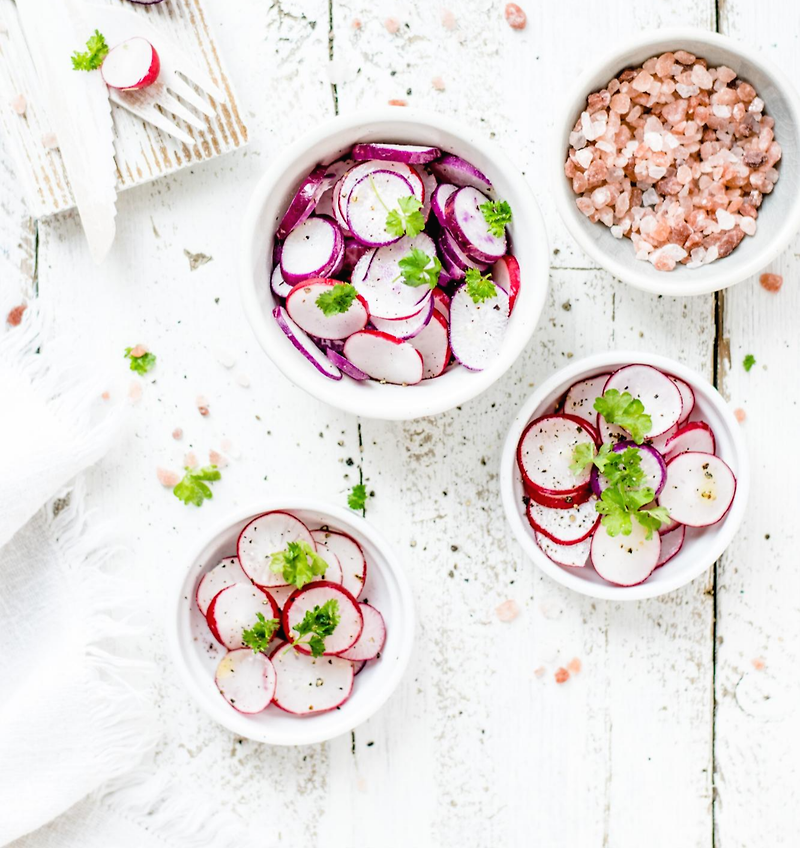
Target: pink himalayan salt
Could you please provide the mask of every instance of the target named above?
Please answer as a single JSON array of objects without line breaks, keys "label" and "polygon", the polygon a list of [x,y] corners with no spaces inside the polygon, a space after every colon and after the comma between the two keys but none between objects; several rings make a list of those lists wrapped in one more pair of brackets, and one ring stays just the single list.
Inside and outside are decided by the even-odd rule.
[{"label": "pink himalayan salt", "polygon": [[746,414],[745,410],[741,408],[734,409],[734,416],[739,423],[743,423],[746,419]]},{"label": "pink himalayan salt", "polygon": [[507,623],[513,621],[518,616],[520,611],[518,605],[515,600],[509,599],[500,604],[495,611],[498,618],[501,622]]},{"label": "pink himalayan salt", "polygon": [[435,76],[431,81],[432,86],[435,90],[440,91],[445,91],[445,82],[441,76]]},{"label": "pink himalayan salt", "polygon": [[454,30],[457,22],[455,14],[449,9],[443,9],[441,16],[441,20],[442,24],[446,29],[450,30]]},{"label": "pink himalayan salt", "polygon": [[573,674],[578,674],[582,669],[582,661],[577,657],[572,658],[567,665],[567,669]]},{"label": "pink himalayan salt", "polygon": [[103,391],[100,398],[106,401],[110,400],[111,396],[109,391]]},{"label": "pink himalayan salt", "polygon": [[177,485],[180,480],[180,476],[176,472],[160,467],[156,469],[157,480],[166,488],[172,488]]},{"label": "pink himalayan salt", "polygon": [[356,18],[351,23],[351,27],[355,30],[360,30],[362,27],[362,23],[360,19]]},{"label": "pink himalayan salt", "polygon": [[545,666],[540,666],[535,669],[533,673],[536,678],[540,678],[543,677],[546,671],[544,667]]},{"label": "pink himalayan salt", "polygon": [[397,19],[393,17],[388,17],[384,22],[384,26],[388,33],[395,34],[399,31],[400,27],[400,23]]},{"label": "pink himalayan salt", "polygon": [[218,467],[219,468],[224,468],[228,463],[227,459],[221,454],[217,451],[212,448],[209,452],[209,463]]},{"label": "pink himalayan salt", "polygon": [[527,21],[527,17],[525,12],[520,6],[514,3],[508,3],[505,7],[504,14],[506,21],[512,29],[519,30],[525,29]]},{"label": "pink himalayan salt", "polygon": [[177,440],[181,440],[183,436],[183,432],[182,428],[175,428],[172,432],[172,438],[177,441]]},{"label": "pink himalayan salt", "polygon": [[201,416],[206,417],[210,414],[209,403],[207,399],[203,396],[198,396],[195,401],[198,410]]},{"label": "pink himalayan salt", "polygon": [[388,105],[393,106],[404,107],[408,106],[408,102],[403,99],[388,99]]},{"label": "pink himalayan salt", "polygon": [[6,317],[6,322],[9,326],[14,327],[19,326],[22,320],[24,314],[27,309],[27,304],[21,304],[12,308],[8,313]]},{"label": "pink himalayan salt", "polygon": [[56,135],[52,132],[47,132],[42,135],[41,141],[43,145],[46,149],[53,150],[58,148],[58,140]]},{"label": "pink himalayan salt", "polygon": [[148,348],[145,345],[138,344],[131,348],[130,354],[131,358],[139,358],[143,356],[148,352]]},{"label": "pink himalayan salt", "polygon": [[783,276],[778,274],[770,273],[765,273],[760,276],[759,281],[762,288],[771,293],[775,293],[779,291],[783,284]]},{"label": "pink himalayan salt", "polygon": [[138,403],[141,399],[143,391],[141,382],[135,381],[129,385],[128,394],[129,401],[134,404]]},{"label": "pink himalayan salt", "polygon": [[19,116],[24,116],[27,109],[27,101],[23,94],[19,94],[10,100],[10,108]]},{"label": "pink himalayan salt", "polygon": [[570,674],[568,670],[562,667],[560,667],[555,671],[554,676],[555,682],[558,684],[562,684],[568,681],[570,677]]},{"label": "pink himalayan salt", "polygon": [[196,454],[191,451],[185,454],[184,459],[184,466],[188,468],[193,469],[198,466],[198,460]]},{"label": "pink himalayan salt", "polygon": [[758,657],[751,660],[752,664],[755,670],[762,671],[766,667],[766,663],[763,657]]}]

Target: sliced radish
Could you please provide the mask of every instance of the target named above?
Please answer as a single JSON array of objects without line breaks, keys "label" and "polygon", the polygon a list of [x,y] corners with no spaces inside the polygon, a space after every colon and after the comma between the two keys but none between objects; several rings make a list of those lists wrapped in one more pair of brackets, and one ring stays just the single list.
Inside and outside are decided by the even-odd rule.
[{"label": "sliced radish", "polygon": [[514,306],[520,289],[521,279],[519,264],[517,260],[514,256],[509,254],[500,258],[492,267],[491,272],[491,279],[509,295],[509,312],[513,312]]},{"label": "sliced radish", "polygon": [[212,600],[221,590],[237,583],[249,584],[250,580],[241,568],[237,557],[229,557],[223,559],[209,571],[205,573],[199,582],[196,591],[196,603],[201,613],[205,616]]},{"label": "sliced radish", "polygon": [[547,495],[568,495],[586,487],[590,480],[590,467],[576,475],[570,467],[574,460],[574,452],[578,445],[587,444],[595,447],[597,443],[596,432],[582,419],[563,414],[555,414],[541,417],[533,421],[525,428],[518,444],[517,461],[526,485]]},{"label": "sliced radish", "polygon": [[376,317],[372,318],[372,324],[376,329],[403,340],[407,340],[419,334],[429,324],[434,308],[434,302],[433,297],[429,297],[419,312],[406,319],[387,319]]},{"label": "sliced radish", "polygon": [[[625,441],[619,443],[613,448],[614,452],[622,452],[628,449],[633,449],[637,451],[640,459],[640,467],[645,476],[642,486],[652,488],[656,498],[662,490],[666,481],[667,474],[665,461],[661,454],[654,448],[648,444],[637,445],[631,441]],[[591,484],[594,492],[599,498],[608,486],[607,480],[594,465],[591,470]]]},{"label": "sliced radish", "polygon": [[283,306],[276,306],[273,312],[273,316],[281,329],[295,348],[322,374],[331,379],[338,380],[342,379],[342,372],[333,362],[328,359],[314,342],[290,317]]},{"label": "sliced radish", "polygon": [[281,271],[280,264],[276,264],[273,268],[271,276],[271,289],[276,296],[282,298],[286,298],[291,291],[293,286],[285,281]]},{"label": "sliced radish", "polygon": [[671,375],[670,378],[677,386],[682,398],[683,406],[683,411],[677,424],[681,424],[688,420],[695,406],[695,395],[693,389],[684,381]]},{"label": "sliced radish", "polygon": [[354,676],[356,676],[365,668],[367,664],[367,660],[362,660],[360,661],[351,661],[353,666],[354,672]]},{"label": "sliced radish", "polygon": [[597,398],[602,396],[604,386],[610,374],[604,373],[578,381],[569,388],[565,397],[563,408],[564,413],[579,417],[594,426],[597,419],[598,414],[594,408],[594,404]]},{"label": "sliced radish", "polygon": [[343,658],[352,661],[365,661],[377,658],[381,652],[385,643],[386,635],[386,627],[382,614],[374,607],[366,603],[360,603],[360,607],[363,618],[363,628],[358,640],[351,648],[339,655]]},{"label": "sliced radish", "polygon": [[454,356],[467,370],[480,371],[489,366],[499,356],[508,323],[509,313],[509,297],[497,287],[495,296],[477,304],[468,293],[466,285],[461,285],[455,292],[451,301],[450,326],[450,345]]},{"label": "sliced radish", "polygon": [[319,278],[307,280],[295,286],[287,297],[285,306],[289,315],[305,332],[322,339],[344,339],[365,327],[368,321],[369,313],[367,302],[358,294],[345,312],[327,315],[317,302],[322,295],[329,294],[338,285],[343,285],[337,281]]},{"label": "sliced radish", "polygon": [[272,571],[270,567],[272,554],[285,550],[289,542],[305,542],[314,548],[314,540],[305,524],[288,512],[280,511],[270,511],[251,520],[240,533],[237,545],[237,554],[243,570],[252,581],[260,586],[267,587],[287,585],[287,581],[279,574]]},{"label": "sliced radish", "polygon": [[441,151],[435,147],[400,144],[368,143],[354,145],[352,152],[353,159],[361,161],[368,160],[394,161],[409,164],[423,164],[431,162],[441,156]]},{"label": "sliced radish", "polygon": [[376,380],[400,385],[414,385],[422,380],[424,366],[422,357],[418,351],[408,343],[382,332],[366,330],[350,336],[345,343],[344,356],[358,368]]},{"label": "sliced radish", "polygon": [[294,229],[286,238],[281,256],[281,270],[284,278],[288,283],[296,284],[313,277],[324,277],[333,273],[337,265],[344,260],[344,240],[340,229],[332,220],[319,216],[312,216]]},{"label": "sliced radish", "polygon": [[352,662],[337,657],[323,656],[315,658],[291,648],[291,642],[281,642],[270,656],[276,671],[277,682],[273,701],[278,708],[294,715],[311,715],[330,711],[342,705],[350,695],[353,687],[354,670]]},{"label": "sliced radish", "polygon": [[431,319],[422,331],[408,341],[420,353],[423,363],[423,379],[428,379],[440,376],[446,369],[451,357],[451,351],[449,343],[449,331],[448,322],[442,314],[434,310],[431,315]]},{"label": "sliced radish", "polygon": [[450,154],[445,154],[437,161],[431,164],[430,168],[440,182],[453,184],[457,186],[471,186],[483,192],[489,192],[492,188],[492,183],[483,173],[470,163],[460,157]]},{"label": "sliced radish", "polygon": [[708,453],[686,452],[673,457],[667,464],[667,482],[659,498],[659,504],[667,509],[674,520],[690,527],[705,527],[715,524],[723,518],[732,504],[736,490],[736,478],[728,465],[720,458]]},{"label": "sliced radish", "polygon": [[589,558],[591,546],[591,537],[578,543],[566,546],[557,544],[547,537],[534,531],[534,536],[538,545],[545,555],[558,565],[569,567],[586,567]]},{"label": "sliced radish", "polygon": [[243,630],[251,628],[258,620],[257,616],[259,612],[267,619],[273,618],[278,619],[281,614],[277,604],[266,590],[248,583],[237,583],[221,590],[211,601],[206,614],[206,618],[209,628],[216,639],[228,649],[232,650],[243,646],[242,638]]},{"label": "sliced radish", "polygon": [[545,507],[532,500],[528,502],[527,513],[528,521],[538,533],[545,536],[558,545],[570,546],[586,540],[595,530],[602,518],[595,508],[596,500],[592,498],[569,509],[561,509]]},{"label": "sliced radish", "polygon": [[255,714],[263,711],[271,702],[276,691],[277,676],[271,660],[264,653],[257,653],[246,647],[229,651],[218,664],[215,675],[215,682],[220,692],[232,707],[242,714]]},{"label": "sliced radish", "polygon": [[113,47],[107,54],[101,65],[101,73],[103,80],[109,87],[119,90],[135,90],[142,89],[154,83],[158,77],[161,65],[159,56],[154,46],[143,37],[133,37]]},{"label": "sliced radish", "polygon": [[447,293],[438,287],[433,290],[434,308],[437,311],[449,322],[451,298]]},{"label": "sliced radish", "polygon": [[411,166],[404,163],[390,162],[383,162],[379,160],[370,160],[356,164],[342,175],[336,184],[339,188],[336,198],[338,203],[339,213],[346,222],[347,215],[347,205],[351,190],[361,179],[369,174],[379,170],[395,172],[409,181],[414,195],[420,202],[424,202],[424,186],[418,172]]},{"label": "sliced radish", "polygon": [[[280,609],[282,610],[288,600],[297,588],[293,585],[290,584],[285,586],[270,587],[268,591]],[[269,654],[272,652],[268,650],[267,653]]]},{"label": "sliced radish", "polygon": [[[284,632],[288,638],[293,640],[298,637],[296,628],[308,613],[330,601],[335,601],[338,605],[339,622],[331,635],[326,637],[324,655],[334,655],[342,653],[355,645],[363,629],[363,615],[359,604],[354,596],[340,584],[324,581],[311,583],[296,591],[289,599],[284,606],[281,619]],[[310,649],[305,644],[298,644],[295,649],[303,653],[310,653]]]},{"label": "sliced radish", "polygon": [[669,533],[661,534],[661,551],[656,568],[660,567],[674,558],[681,549],[685,540],[685,534],[686,530],[684,525],[677,525],[675,529],[671,530]]},{"label": "sliced radish", "polygon": [[317,167],[304,179],[295,195],[292,199],[276,231],[277,238],[284,239],[313,213],[324,191],[332,184],[324,167]]},{"label": "sliced radish", "polygon": [[399,240],[400,236],[392,235],[387,229],[387,209],[397,209],[399,199],[412,196],[412,187],[408,180],[394,172],[386,170],[377,170],[363,177],[353,186],[346,204],[346,216],[349,228],[355,238],[370,247],[386,246]]},{"label": "sliced radish", "polygon": [[446,227],[469,257],[481,262],[490,263],[495,262],[505,255],[507,244],[505,232],[500,236],[495,235],[490,229],[486,219],[479,207],[488,202],[488,198],[475,188],[464,187],[451,194],[445,204]]},{"label": "sliced radish", "polygon": [[647,435],[653,438],[665,432],[678,423],[683,411],[683,401],[677,385],[666,375],[652,366],[640,364],[634,364],[619,369],[609,377],[604,388],[604,393],[614,388],[621,393],[628,392],[643,403],[645,413],[651,417],[652,425]]},{"label": "sliced radish", "polygon": [[599,575],[610,583],[621,586],[630,586],[637,585],[647,579],[657,566],[661,550],[661,536],[654,531],[647,539],[647,531],[637,520],[632,519],[632,532],[628,535],[610,536],[601,523],[592,537],[591,550],[592,564]]},{"label": "sliced radish", "polygon": [[357,599],[363,590],[367,575],[367,562],[361,547],[354,539],[345,533],[324,528],[311,530],[311,534],[321,556],[326,557],[326,551],[334,553],[338,558],[342,568],[343,576],[342,585]]},{"label": "sliced radish", "polygon": [[342,271],[349,276],[355,268],[360,258],[366,253],[372,249],[355,239],[351,238],[345,238],[345,245],[343,265]]},{"label": "sliced radish", "polygon": [[447,199],[459,188],[451,184],[443,183],[437,186],[433,193],[431,200],[431,204],[432,210],[436,218],[443,227],[446,225],[445,214],[445,206]]},{"label": "sliced radish", "polygon": [[478,261],[467,255],[450,232],[444,228],[439,237],[438,244],[443,266],[448,275],[456,279],[461,279],[465,276],[465,272],[471,268],[483,271],[488,267],[487,263]]},{"label": "sliced radish", "polygon": [[343,579],[343,573],[340,561],[337,555],[330,551],[326,551],[320,554],[327,563],[328,567],[324,574],[317,578],[319,581],[333,583],[342,585]]},{"label": "sliced radish", "polygon": [[[648,438],[647,442],[664,456],[667,442],[676,434],[680,426],[679,424],[676,424],[664,433],[654,438]],[[622,428],[614,428],[618,433],[623,434],[626,432],[620,429]]]},{"label": "sliced radish", "polygon": [[327,348],[326,354],[331,363],[341,370],[345,374],[351,378],[358,381],[370,380],[370,376],[357,367],[337,351],[331,348]]},{"label": "sliced radish", "polygon": [[531,486],[526,485],[523,480],[526,495],[529,499],[542,506],[552,509],[556,509],[569,510],[584,503],[594,496],[590,485],[588,484],[566,495],[557,495],[547,494],[542,491]]},{"label": "sliced radish", "polygon": [[681,453],[689,451],[716,454],[716,444],[713,432],[707,423],[700,421],[695,421],[684,425],[668,440],[665,446],[665,453],[667,460],[671,459]]},{"label": "sliced radish", "polygon": [[438,184],[434,176],[426,168],[419,168],[420,177],[423,183],[424,193],[424,197],[423,204],[420,210],[427,225],[432,206],[432,198]]}]

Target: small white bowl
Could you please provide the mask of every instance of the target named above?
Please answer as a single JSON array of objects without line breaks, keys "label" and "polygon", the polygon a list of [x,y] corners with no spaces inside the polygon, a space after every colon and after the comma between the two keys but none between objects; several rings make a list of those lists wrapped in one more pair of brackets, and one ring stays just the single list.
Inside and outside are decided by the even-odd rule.
[{"label": "small white bowl", "polygon": [[[559,212],[571,233],[586,253],[617,278],[639,289],[655,294],[671,296],[699,295],[723,289],[759,272],[783,250],[800,227],[800,99],[791,81],[760,52],[719,34],[688,28],[675,28],[642,33],[616,47],[613,53],[593,64],[578,80],[565,97],[563,107],[555,122],[550,155],[551,183]],[[569,134],[583,109],[589,94],[602,88],[624,68],[637,66],[652,56],[680,48],[708,61],[711,66],[727,65],[754,87],[765,104],[765,112],[775,119],[775,138],[782,146],[783,154],[778,166],[780,176],[773,192],[765,197],[757,218],[758,229],[755,236],[745,238],[729,256],[696,269],[689,269],[679,264],[672,272],[658,272],[651,263],[636,259],[630,238],[615,239],[604,224],[591,222],[577,208],[575,195],[563,169],[569,147]]]},{"label": "small white bowl", "polygon": [[[410,658],[414,635],[414,607],[410,586],[400,563],[381,534],[361,517],[332,505],[311,499],[289,497],[264,501],[239,511],[211,530],[187,561],[169,604],[166,631],[168,646],[183,683],[197,703],[213,719],[237,735],[273,745],[302,745],[322,742],[348,732],[371,717],[384,703],[399,684]],[[216,666],[227,651],[215,641],[195,600],[196,587],[203,574],[225,557],[235,555],[239,533],[250,520],[260,514],[275,509],[286,509],[312,527],[326,525],[349,534],[361,545],[368,562],[367,579],[362,597],[377,607],[384,616],[387,632],[386,643],[380,659],[369,662],[356,678],[351,696],[339,709],[313,716],[301,717],[289,714],[272,705],[260,714],[244,715],[232,708],[219,693],[214,678]]]},{"label": "small white bowl", "polygon": [[[748,455],[741,429],[728,405],[712,385],[694,371],[673,360],[659,355],[630,351],[617,351],[597,354],[579,360],[548,378],[530,397],[517,414],[506,437],[501,462],[501,496],[507,518],[517,539],[534,563],[557,582],[584,595],[609,600],[636,600],[660,596],[684,586],[706,571],[728,546],[743,520],[750,487],[750,477]],[[736,493],[729,511],[719,523],[702,529],[686,529],[686,541],[678,554],[638,586],[618,587],[603,580],[590,565],[580,568],[566,568],[555,563],[540,550],[526,516],[523,485],[516,458],[517,445],[524,429],[530,421],[550,411],[571,385],[579,380],[634,363],[648,364],[684,380],[694,389],[696,404],[692,419],[702,419],[710,425],[716,437],[716,452],[731,468],[737,479]]]},{"label": "small white bowl", "polygon": [[[498,148],[467,126],[444,116],[395,107],[387,107],[338,117],[311,130],[277,156],[256,187],[244,219],[240,287],[245,311],[260,345],[288,379],[318,399],[347,412],[371,418],[405,420],[437,414],[474,398],[500,378],[517,358],[533,334],[545,301],[550,267],[545,227],[537,204],[524,177]],[[452,367],[443,376],[408,387],[344,378],[338,382],[321,375],[290,343],[271,315],[276,301],[269,284],[274,232],[287,205],[302,179],[319,163],[333,161],[358,142],[383,141],[434,145],[469,160],[493,181],[497,197],[509,201],[514,217],[509,229],[513,251],[520,265],[522,285],[499,356],[485,371],[471,372],[462,367]]]}]

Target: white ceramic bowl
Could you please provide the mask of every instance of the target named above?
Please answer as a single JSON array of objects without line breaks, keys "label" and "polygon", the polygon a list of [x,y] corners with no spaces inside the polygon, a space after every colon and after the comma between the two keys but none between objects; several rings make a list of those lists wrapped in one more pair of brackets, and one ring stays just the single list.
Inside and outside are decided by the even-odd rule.
[{"label": "white ceramic bowl", "polygon": [[[551,183],[559,212],[571,233],[586,253],[617,278],[637,288],[654,294],[679,296],[704,294],[723,289],[759,272],[783,250],[800,227],[800,99],[791,81],[758,51],[719,34],[688,28],[648,31],[620,43],[611,54],[591,66],[571,88],[557,117],[550,152]],[[602,88],[624,68],[638,65],[653,55],[683,49],[707,60],[711,66],[727,65],[754,87],[766,105],[766,113],[775,119],[775,138],[782,145],[783,155],[778,167],[780,177],[772,193],[765,197],[757,218],[758,229],[754,237],[746,237],[729,256],[695,270],[679,265],[671,272],[659,272],[648,262],[635,259],[632,242],[626,238],[616,240],[605,225],[590,222],[577,208],[575,195],[563,169],[569,147],[568,137],[586,102],[588,94]]]},{"label": "white ceramic bowl", "polygon": [[[374,714],[390,696],[400,681],[410,659],[414,633],[414,609],[411,590],[401,565],[384,538],[366,520],[350,512],[317,500],[290,498],[263,501],[237,512],[207,534],[188,559],[169,603],[166,631],[170,651],[185,686],[197,703],[213,719],[237,735],[273,745],[298,745],[318,743],[348,732]],[[215,669],[226,650],[215,642],[195,601],[196,586],[202,575],[224,557],[235,555],[239,533],[250,520],[260,514],[275,509],[285,509],[313,527],[327,524],[352,536],[363,548],[368,564],[367,580],[361,597],[374,604],[383,614],[387,629],[386,643],[380,659],[370,662],[356,678],[351,696],[339,709],[309,717],[292,716],[272,705],[257,715],[244,715],[234,710],[219,693],[214,680]]]},{"label": "white ceramic bowl", "polygon": [[[635,600],[659,596],[687,584],[707,570],[719,557],[733,538],[743,519],[750,486],[749,462],[741,427],[727,404],[714,387],[698,374],[675,361],[659,355],[628,351],[599,353],[582,359],[550,376],[527,400],[512,423],[505,442],[501,462],[501,496],[507,518],[517,539],[533,562],[559,583],[584,595],[611,600]],[[621,587],[605,582],[589,564],[583,568],[566,568],[555,563],[540,550],[527,519],[523,500],[524,490],[516,458],[517,445],[524,429],[530,421],[549,411],[575,381],[634,363],[648,364],[686,381],[695,391],[696,406],[692,418],[706,421],[715,433],[717,454],[731,467],[738,481],[734,500],[726,516],[716,525],[700,529],[687,528],[685,542],[679,553],[642,583],[631,587]]]},{"label": "white ceramic bowl", "polygon": [[[338,117],[313,129],[277,156],[256,187],[244,219],[241,264],[241,293],[247,317],[262,348],[290,380],[321,401],[348,412],[372,418],[406,420],[436,414],[474,398],[500,378],[520,354],[534,331],[546,298],[549,264],[546,233],[539,209],[525,178],[497,147],[466,126],[444,116],[395,107],[390,107]],[[383,385],[373,381],[356,382],[346,377],[337,382],[320,374],[289,342],[270,314],[276,302],[269,285],[274,231],[287,205],[303,178],[319,163],[333,161],[358,142],[385,141],[435,145],[470,161],[492,180],[498,197],[509,201],[514,217],[509,229],[514,253],[520,265],[522,285],[498,359],[483,372],[472,372],[456,366],[440,377],[412,386]]]}]

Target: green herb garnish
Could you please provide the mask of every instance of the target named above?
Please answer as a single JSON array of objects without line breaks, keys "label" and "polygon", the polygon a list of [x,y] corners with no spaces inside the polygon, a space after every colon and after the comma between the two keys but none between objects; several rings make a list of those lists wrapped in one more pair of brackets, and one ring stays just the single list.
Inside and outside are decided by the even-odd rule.
[{"label": "green herb garnish", "polygon": [[644,404],[638,399],[634,399],[629,392],[620,393],[617,389],[611,389],[595,400],[594,409],[610,424],[615,424],[626,430],[636,444],[642,444],[646,435],[652,427],[652,418],[644,412]]},{"label": "green herb garnish", "polygon": [[357,295],[356,289],[350,283],[336,283],[336,284],[318,296],[315,302],[326,317],[347,312],[352,304]]},{"label": "green herb garnish", "polygon": [[96,29],[93,35],[86,41],[87,52],[82,52],[75,51],[71,58],[73,69],[78,70],[90,71],[99,68],[102,64],[105,57],[108,53],[109,49],[102,34]]},{"label": "green herb garnish", "polygon": [[137,356],[132,354],[134,348],[130,347],[125,349],[124,357],[130,359],[130,369],[141,375],[147,374],[155,365],[157,358],[155,354],[147,351]]},{"label": "green herb garnish", "polygon": [[495,236],[499,238],[504,235],[506,225],[511,224],[512,216],[511,208],[507,201],[488,201],[479,206],[488,226],[490,232]]},{"label": "green herb garnish", "polygon": [[442,266],[437,256],[431,257],[418,248],[412,248],[411,253],[398,262],[403,282],[407,285],[414,287],[426,285],[432,289],[437,286]]},{"label": "green herb garnish", "polygon": [[423,231],[425,224],[425,219],[421,212],[422,202],[413,196],[402,197],[397,200],[398,209],[390,209],[381,197],[371,173],[368,178],[375,195],[387,213],[385,228],[388,233],[399,238],[405,235],[413,238]]},{"label": "green herb garnish", "polygon": [[276,619],[266,619],[264,615],[260,612],[256,614],[257,620],[250,629],[244,629],[242,635],[242,643],[246,646],[251,648],[255,653],[264,652],[267,648],[276,630],[277,630],[280,622]]},{"label": "green herb garnish", "polygon": [[347,499],[348,505],[352,510],[364,512],[367,498],[368,497],[365,485],[360,483],[355,485],[354,485]]},{"label": "green herb garnish", "polygon": [[213,465],[197,469],[185,468],[186,473],[183,479],[173,488],[173,494],[187,505],[191,503],[200,507],[205,499],[211,499],[213,494],[210,488],[206,483],[219,480],[222,476],[216,466]]},{"label": "green herb garnish", "polygon": [[491,278],[491,274],[482,275],[478,269],[471,268],[466,271],[466,282],[467,292],[472,299],[474,303],[479,304],[491,298],[496,297],[497,293],[496,287]]},{"label": "green herb garnish", "polygon": [[282,575],[284,580],[291,585],[301,588],[326,572],[328,565],[325,561],[307,541],[290,541],[285,550],[276,552],[271,555],[270,568],[272,572]]},{"label": "green herb garnish", "polygon": [[[331,599],[319,606],[315,606],[313,610],[308,610],[301,622],[292,628],[299,635],[292,643],[291,647],[301,644],[306,645],[310,648],[313,657],[319,657],[324,653],[325,647],[324,639],[334,632],[340,621],[338,600]],[[308,640],[303,640],[303,636],[309,636]]]},{"label": "green herb garnish", "polygon": [[754,364],[756,364],[756,360],[753,354],[747,354],[744,358],[743,362],[743,366],[746,372],[750,371]]}]

